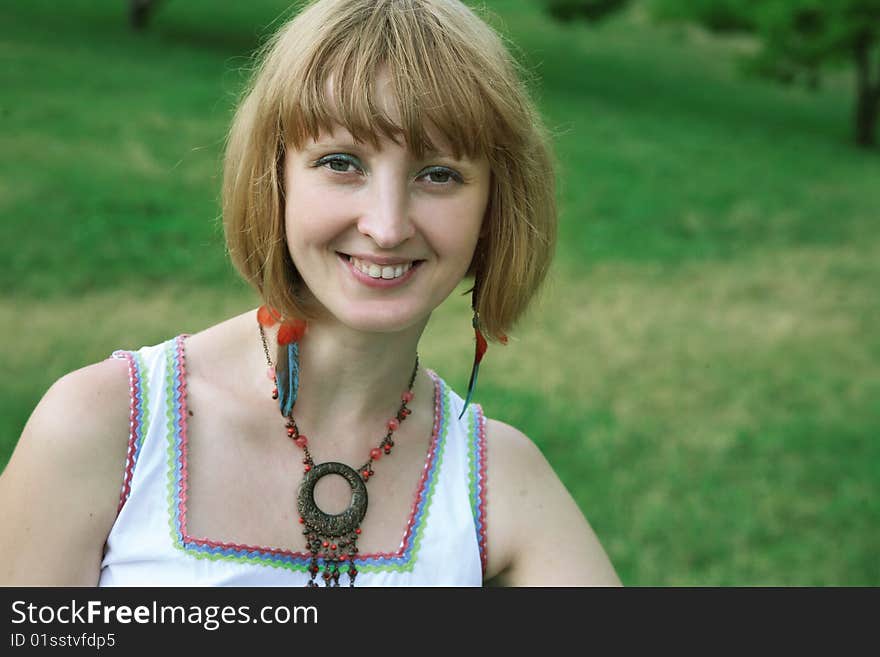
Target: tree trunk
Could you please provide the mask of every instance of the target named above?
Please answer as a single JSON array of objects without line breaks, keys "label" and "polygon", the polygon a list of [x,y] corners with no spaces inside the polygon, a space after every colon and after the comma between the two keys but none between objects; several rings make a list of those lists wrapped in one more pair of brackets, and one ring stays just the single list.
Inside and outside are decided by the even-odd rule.
[{"label": "tree trunk", "polygon": [[880,74],[877,80],[871,80],[870,58],[871,40],[868,33],[864,33],[856,40],[855,48],[857,87],[857,94],[855,114],[855,125],[856,141],[859,146],[867,148],[876,146],[876,131],[878,119],[880,112]]}]

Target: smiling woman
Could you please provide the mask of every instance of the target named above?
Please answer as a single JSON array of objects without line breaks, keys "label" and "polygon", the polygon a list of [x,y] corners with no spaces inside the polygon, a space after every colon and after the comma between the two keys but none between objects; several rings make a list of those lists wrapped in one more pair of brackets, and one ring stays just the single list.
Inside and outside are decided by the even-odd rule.
[{"label": "smiling woman", "polygon": [[[532,441],[514,428],[485,417],[473,398],[478,369],[489,341],[503,342],[540,286],[549,265],[555,237],[554,178],[545,134],[509,55],[495,33],[468,8],[454,0],[322,0],[312,3],[270,40],[236,113],[226,150],[223,212],[228,249],[235,266],[261,297],[262,306],[190,336],[185,335],[78,370],[56,382],[35,410],[0,482],[0,508],[8,524],[0,544],[4,582],[73,585],[482,585],[611,585],[620,583],[584,516]],[[473,279],[471,325],[476,343],[471,383],[464,400],[419,361],[418,346],[431,314],[464,278]],[[52,546],[67,545],[63,560]]]}]

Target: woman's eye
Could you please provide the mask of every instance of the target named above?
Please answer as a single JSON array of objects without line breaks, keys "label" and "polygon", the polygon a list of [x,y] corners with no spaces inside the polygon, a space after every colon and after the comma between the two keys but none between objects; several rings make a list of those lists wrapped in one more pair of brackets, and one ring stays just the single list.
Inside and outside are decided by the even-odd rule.
[{"label": "woman's eye", "polygon": [[360,167],[356,159],[350,156],[338,155],[329,155],[318,160],[314,165],[327,168],[335,172],[342,173],[349,173],[354,170],[360,170]]},{"label": "woman's eye", "polygon": [[433,167],[423,172],[421,177],[428,179],[429,182],[433,184],[443,185],[452,182],[462,182],[461,176],[452,170],[444,167]]}]

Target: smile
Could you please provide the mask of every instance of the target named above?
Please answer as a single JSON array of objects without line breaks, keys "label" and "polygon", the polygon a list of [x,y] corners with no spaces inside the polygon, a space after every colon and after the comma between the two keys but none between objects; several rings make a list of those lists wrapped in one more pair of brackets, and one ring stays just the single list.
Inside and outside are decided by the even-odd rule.
[{"label": "smile", "polygon": [[338,253],[340,260],[356,280],[369,287],[384,288],[393,287],[403,284],[412,277],[424,260],[406,261],[399,260],[395,261],[376,262],[342,253]]},{"label": "smile", "polygon": [[352,266],[361,272],[375,279],[381,278],[386,280],[399,278],[408,271],[413,266],[412,262],[394,265],[381,265],[371,262],[359,259],[351,256],[350,259]]}]

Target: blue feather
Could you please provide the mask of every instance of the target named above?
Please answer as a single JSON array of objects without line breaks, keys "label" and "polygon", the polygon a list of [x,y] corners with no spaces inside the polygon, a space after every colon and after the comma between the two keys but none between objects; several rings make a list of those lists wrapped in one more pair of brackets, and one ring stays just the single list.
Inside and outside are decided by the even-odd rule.
[{"label": "blue feather", "polygon": [[287,350],[287,373],[286,380],[282,379],[284,372],[276,372],[276,382],[279,393],[279,404],[282,415],[286,417],[290,415],[297,398],[299,382],[299,372],[298,343],[294,342],[289,344]]}]

